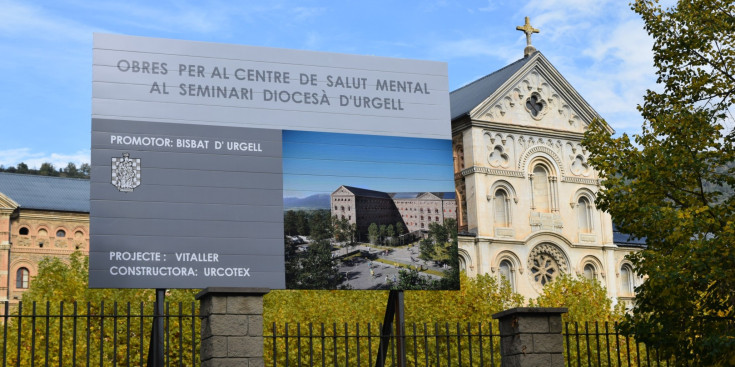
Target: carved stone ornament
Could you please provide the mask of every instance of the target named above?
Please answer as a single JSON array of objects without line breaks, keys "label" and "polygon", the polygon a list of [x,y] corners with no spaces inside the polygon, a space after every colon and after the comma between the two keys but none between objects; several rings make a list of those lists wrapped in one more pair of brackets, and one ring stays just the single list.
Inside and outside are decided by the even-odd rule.
[{"label": "carved stone ornament", "polygon": [[545,285],[553,281],[564,273],[568,273],[568,264],[563,254],[559,248],[554,245],[547,243],[536,245],[529,255],[528,262],[529,276],[534,287],[540,290]]},{"label": "carved stone ornament", "polygon": [[536,120],[540,120],[549,110],[547,101],[541,97],[540,93],[534,92],[525,100],[525,106],[528,113]]}]

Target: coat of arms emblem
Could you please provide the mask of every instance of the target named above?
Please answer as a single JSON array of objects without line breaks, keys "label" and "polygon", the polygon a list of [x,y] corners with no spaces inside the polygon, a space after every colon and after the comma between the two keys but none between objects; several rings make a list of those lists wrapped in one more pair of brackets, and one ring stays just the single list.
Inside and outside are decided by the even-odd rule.
[{"label": "coat of arms emblem", "polygon": [[134,188],[138,187],[141,182],[141,162],[140,158],[130,158],[129,153],[123,153],[122,158],[116,157],[112,157],[111,173],[111,183],[121,192],[132,192]]}]

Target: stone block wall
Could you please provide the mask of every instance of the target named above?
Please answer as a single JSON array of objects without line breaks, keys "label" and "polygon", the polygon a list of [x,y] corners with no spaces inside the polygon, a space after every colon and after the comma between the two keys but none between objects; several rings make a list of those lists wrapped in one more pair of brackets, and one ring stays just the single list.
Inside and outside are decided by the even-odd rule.
[{"label": "stone block wall", "polygon": [[201,336],[200,358],[202,367],[221,366],[263,367],[263,297],[268,291],[267,289],[253,288],[208,288],[196,295],[200,302]]},{"label": "stone block wall", "polygon": [[493,315],[494,319],[499,319],[499,327],[501,338],[501,351],[502,367],[525,367],[545,366],[564,367],[562,327],[561,314],[567,312],[567,308],[514,308]]}]

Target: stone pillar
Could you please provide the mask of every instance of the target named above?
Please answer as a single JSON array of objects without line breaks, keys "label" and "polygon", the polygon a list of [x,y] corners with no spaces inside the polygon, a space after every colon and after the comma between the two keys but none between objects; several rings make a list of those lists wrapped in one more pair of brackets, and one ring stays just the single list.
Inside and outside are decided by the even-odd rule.
[{"label": "stone pillar", "polygon": [[270,291],[266,288],[246,288],[212,287],[203,290],[195,296],[200,302],[201,336],[200,358],[202,367],[216,366],[221,367],[235,366],[242,367],[263,367],[263,296]]},{"label": "stone pillar", "polygon": [[499,320],[499,327],[501,338],[501,367],[530,367],[543,366],[564,367],[562,327],[561,314],[566,313],[567,308],[534,308],[522,307],[507,310],[493,315],[492,317]]}]

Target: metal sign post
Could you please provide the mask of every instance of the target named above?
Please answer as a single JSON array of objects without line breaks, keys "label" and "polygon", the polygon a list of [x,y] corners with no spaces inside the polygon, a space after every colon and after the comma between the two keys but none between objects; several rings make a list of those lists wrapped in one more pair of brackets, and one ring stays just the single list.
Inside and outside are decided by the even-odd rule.
[{"label": "metal sign post", "polygon": [[148,367],[164,367],[164,317],[165,289],[156,289],[156,300],[154,310],[154,314],[147,364]]},{"label": "metal sign post", "polygon": [[383,325],[381,331],[381,338],[375,367],[384,367],[387,353],[390,343],[390,339],[393,329],[393,322],[395,321],[397,356],[398,367],[406,367],[406,359],[404,337],[404,295],[403,290],[391,290],[389,294]]}]

